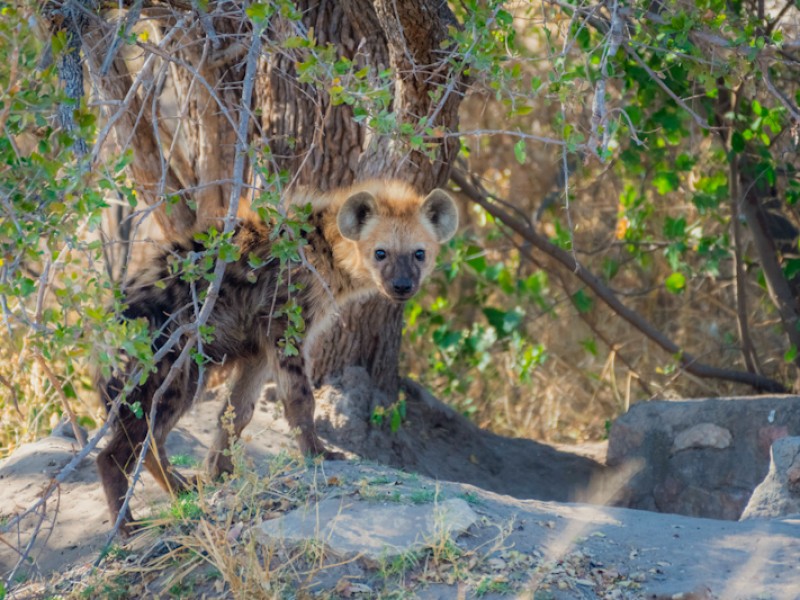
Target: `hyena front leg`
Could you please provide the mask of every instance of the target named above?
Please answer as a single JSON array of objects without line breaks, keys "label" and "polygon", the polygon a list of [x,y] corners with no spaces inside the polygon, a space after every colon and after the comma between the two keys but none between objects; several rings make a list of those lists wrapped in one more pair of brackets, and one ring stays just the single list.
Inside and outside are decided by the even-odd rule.
[{"label": "hyena front leg", "polygon": [[237,361],[236,370],[236,381],[231,392],[229,400],[224,404],[220,413],[217,432],[208,452],[205,463],[206,470],[210,477],[217,478],[223,473],[230,473],[234,470],[231,458],[226,452],[231,445],[230,426],[223,423],[229,406],[233,408],[234,414],[232,423],[234,439],[238,439],[244,429],[252,419],[255,407],[262,393],[268,372],[266,358],[259,355]]},{"label": "hyena front leg", "polygon": [[301,452],[306,455],[323,455],[326,459],[340,460],[345,457],[340,453],[331,451],[327,449],[316,433],[314,421],[315,400],[311,390],[311,386],[305,371],[302,355],[288,357],[281,355],[276,375],[277,392],[283,403],[287,420],[290,427],[297,432],[296,437]]}]

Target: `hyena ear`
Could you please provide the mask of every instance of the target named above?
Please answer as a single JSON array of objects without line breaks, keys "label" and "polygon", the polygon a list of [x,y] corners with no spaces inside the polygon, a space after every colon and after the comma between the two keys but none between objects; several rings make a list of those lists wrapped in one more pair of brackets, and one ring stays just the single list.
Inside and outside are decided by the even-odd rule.
[{"label": "hyena ear", "polygon": [[377,206],[375,198],[368,192],[363,191],[350,196],[345,202],[340,209],[337,218],[338,227],[342,235],[347,239],[354,241],[358,241],[367,223],[377,215]]},{"label": "hyena ear", "polygon": [[443,243],[450,239],[456,232],[458,225],[458,211],[455,203],[451,196],[443,190],[439,189],[434,189],[425,199],[420,209],[423,218],[430,222],[433,227],[438,242]]}]

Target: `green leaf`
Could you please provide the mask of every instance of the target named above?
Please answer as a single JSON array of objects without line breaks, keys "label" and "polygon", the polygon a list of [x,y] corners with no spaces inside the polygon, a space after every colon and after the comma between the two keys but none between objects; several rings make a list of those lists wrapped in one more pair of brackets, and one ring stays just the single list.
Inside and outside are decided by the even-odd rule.
[{"label": "green leaf", "polygon": [[783,268],[784,275],[788,281],[797,276],[800,272],[800,259],[796,258],[790,258],[785,260],[785,264]]},{"label": "green leaf", "polygon": [[62,386],[62,388],[66,397],[72,399],[76,399],[77,395],[72,384],[68,382]]},{"label": "green leaf", "polygon": [[526,145],[524,139],[520,139],[514,146],[514,154],[516,159],[520,164],[524,164],[526,160]]},{"label": "green leaf", "polygon": [[460,342],[462,338],[462,332],[449,330],[448,328],[443,326],[444,327],[437,328],[433,333],[432,339],[439,348],[446,351],[457,346]]},{"label": "green leaf", "polygon": [[678,294],[682,292],[685,288],[686,282],[686,278],[681,272],[675,272],[668,276],[665,281],[665,285],[668,291],[674,294]]},{"label": "green leaf", "polygon": [[496,18],[498,22],[502,25],[507,26],[511,25],[513,22],[513,16],[507,11],[502,9],[497,11]]},{"label": "green leaf", "polygon": [[487,307],[483,309],[484,314],[492,327],[502,336],[510,335],[521,323],[524,312],[517,308],[509,311],[504,311],[491,307]]},{"label": "green leaf", "polygon": [[273,10],[268,3],[257,2],[250,5],[245,11],[248,17],[255,23],[263,22],[265,20],[270,16]]},{"label": "green leaf", "polygon": [[675,159],[675,168],[680,171],[689,171],[693,168],[697,161],[695,158],[686,153],[682,153]]},{"label": "green leaf", "polygon": [[141,419],[144,415],[143,408],[140,401],[136,401],[130,405],[130,409],[136,417],[137,419]]},{"label": "green leaf", "polygon": [[581,314],[585,314],[591,311],[593,304],[593,299],[585,291],[581,289],[571,296],[574,304],[576,308]]},{"label": "green leaf", "polygon": [[32,279],[27,277],[23,277],[20,282],[20,294],[24,297],[31,295],[35,290],[35,283]]},{"label": "green leaf", "polygon": [[796,345],[792,345],[784,354],[784,361],[787,363],[791,363],[795,361],[798,355],[798,349]]},{"label": "green leaf", "polygon": [[466,251],[466,255],[468,258],[464,261],[479,274],[484,274],[488,266],[483,249],[477,246],[469,246]]},{"label": "green leaf", "polygon": [[399,410],[396,409],[392,410],[390,422],[390,428],[392,433],[396,433],[400,428],[402,422],[402,418]]},{"label": "green leaf", "polygon": [[734,153],[741,153],[745,148],[746,141],[741,133],[737,131],[732,134],[731,141],[731,147]]},{"label": "green leaf", "polygon": [[653,178],[653,184],[659,194],[664,195],[678,188],[680,181],[678,177],[674,172],[668,171],[662,171]]},{"label": "green leaf", "polygon": [[602,265],[602,273],[605,280],[609,281],[614,278],[619,271],[619,262],[615,259],[608,257],[604,257]]},{"label": "green leaf", "polygon": [[580,342],[583,348],[593,356],[598,356],[598,350],[596,340],[593,338],[586,338]]},{"label": "green leaf", "polygon": [[683,216],[676,219],[667,216],[663,228],[664,235],[668,238],[673,239],[683,239],[686,235],[686,220]]}]

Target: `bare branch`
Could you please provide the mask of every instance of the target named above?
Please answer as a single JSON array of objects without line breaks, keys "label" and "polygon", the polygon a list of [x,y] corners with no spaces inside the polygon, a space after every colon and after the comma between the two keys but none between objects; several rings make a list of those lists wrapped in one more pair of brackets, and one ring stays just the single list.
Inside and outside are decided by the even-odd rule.
[{"label": "bare branch", "polygon": [[510,214],[500,207],[477,189],[463,173],[454,170],[452,176],[453,180],[469,198],[534,246],[556,260],[571,271],[616,313],[673,356],[686,371],[700,377],[715,378],[743,383],[764,391],[786,394],[787,390],[781,383],[757,374],[714,367],[700,362],[692,355],[686,352],[636,312],[626,307],[603,282],[577,263],[572,255],[551,243],[536,232],[530,223]]},{"label": "bare branch", "polygon": [[762,64],[761,69],[762,77],[768,89],[779,101],[787,110],[794,120],[800,122],[800,109],[780,90],[774,85],[769,73],[769,69],[767,65]]},{"label": "bare branch", "polygon": [[[92,0],[68,0],[58,9],[52,12],[52,18],[60,13],[62,26],[66,34],[67,44],[59,58],[58,69],[59,79],[64,87],[66,96],[70,101],[60,103],[58,111],[60,122],[65,131],[74,132],[77,128],[73,112],[79,106],[84,90],[83,67],[80,55],[83,28],[86,21],[86,7],[82,6],[81,1],[87,4],[93,4]],[[86,140],[79,136],[73,140],[73,147],[77,157],[81,159],[89,152]]]},{"label": "bare branch", "polygon": [[126,16],[124,28],[116,35],[109,47],[105,58],[100,68],[100,75],[104,77],[108,75],[108,72],[120,46],[123,41],[131,32],[132,28],[138,20],[141,13],[143,0],[134,0],[133,6],[128,11]]}]

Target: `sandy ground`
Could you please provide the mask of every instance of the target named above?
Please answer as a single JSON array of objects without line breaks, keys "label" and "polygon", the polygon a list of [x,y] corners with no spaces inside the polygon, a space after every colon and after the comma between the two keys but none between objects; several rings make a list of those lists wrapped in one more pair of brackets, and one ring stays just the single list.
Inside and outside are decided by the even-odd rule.
[{"label": "sandy ground", "polygon": [[[505,527],[509,532],[504,544],[523,552],[536,552],[554,564],[568,564],[569,560],[589,561],[598,568],[615,570],[640,580],[643,598],[667,599],[676,594],[693,592],[683,600],[752,598],[798,600],[800,589],[800,519],[744,522],[717,521],[584,504],[521,499],[497,494],[466,484],[440,483],[453,496],[467,494],[476,499],[476,511],[484,518],[481,525],[470,532],[476,544]],[[0,545],[0,576],[4,579],[15,566],[33,528],[42,523],[39,541],[29,554],[30,564],[19,573],[47,576],[95,560],[106,541],[110,525],[103,494],[96,476],[93,453],[47,503],[45,519],[32,514],[17,529],[4,533]],[[77,448],[73,439],[53,436],[26,446],[0,464],[0,517],[5,521],[34,503],[53,475],[70,460]],[[191,465],[201,462],[215,424],[219,403],[203,401],[184,418],[168,440],[168,453]],[[246,431],[247,452],[258,470],[278,451],[295,449],[282,419],[277,419],[271,405],[263,405]],[[147,474],[137,486],[133,513],[143,517],[168,499]],[[338,461],[325,464],[326,472],[354,482],[368,473],[393,473],[389,468],[353,461]],[[447,586],[432,586],[425,591],[425,598],[456,598],[457,590]],[[578,586],[552,598],[598,598]],[[432,481],[420,476],[415,485],[435,485]],[[527,475],[521,471],[515,476],[523,480]]]}]

